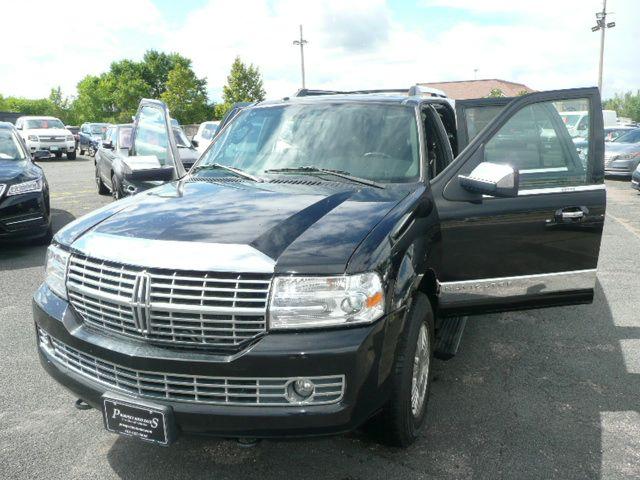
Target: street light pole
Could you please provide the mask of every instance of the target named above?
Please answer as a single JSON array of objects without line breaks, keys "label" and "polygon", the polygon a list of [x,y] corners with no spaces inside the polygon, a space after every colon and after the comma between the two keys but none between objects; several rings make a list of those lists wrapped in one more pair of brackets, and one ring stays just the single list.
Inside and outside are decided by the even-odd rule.
[{"label": "street light pole", "polygon": [[603,0],[603,8],[601,12],[597,12],[596,15],[597,25],[591,28],[593,32],[601,31],[600,48],[599,66],[598,81],[598,88],[602,94],[603,63],[604,59],[605,31],[608,28],[612,28],[615,26],[615,22],[606,23],[606,17],[607,13],[606,10],[606,6],[607,0]]},{"label": "street light pole", "polygon": [[303,28],[300,24],[300,39],[293,42],[294,45],[299,45],[300,47],[301,64],[302,86],[303,89],[306,88],[305,75],[304,52],[304,45],[308,43],[303,37]]}]

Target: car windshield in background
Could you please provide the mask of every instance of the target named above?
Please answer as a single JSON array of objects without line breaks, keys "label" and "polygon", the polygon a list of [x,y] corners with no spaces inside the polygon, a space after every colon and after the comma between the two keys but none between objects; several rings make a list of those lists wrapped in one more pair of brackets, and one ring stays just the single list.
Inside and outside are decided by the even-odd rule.
[{"label": "car windshield in background", "polygon": [[101,135],[105,133],[107,129],[107,126],[105,125],[92,125],[90,128],[91,133],[94,134],[99,134]]},{"label": "car windshield in background", "polygon": [[180,127],[175,128],[177,127],[174,126],[173,131],[177,146],[180,147],[185,147],[187,148],[191,146],[191,143],[184,132]]},{"label": "car windshield in background", "polygon": [[21,147],[18,140],[11,130],[0,129],[0,161],[5,160],[9,160],[18,161],[26,159],[25,153]]},{"label": "car windshield in background", "polygon": [[407,106],[386,104],[323,103],[319,104],[282,105],[254,108],[242,111],[218,137],[199,163],[200,167],[216,164],[234,167],[260,177],[268,170],[295,168],[310,166],[347,172],[354,176],[382,182],[405,182],[418,180],[420,174],[419,145],[416,119],[413,108]]},{"label": "car windshield in background", "polygon": [[628,132],[620,136],[614,140],[614,142],[621,143],[639,143],[640,141],[640,129],[636,129]]},{"label": "car windshield in background", "polygon": [[60,120],[56,119],[30,119],[26,121],[26,129],[50,129],[52,128],[61,129],[65,128],[63,124]]},{"label": "car windshield in background", "polygon": [[120,127],[118,134],[119,136],[119,144],[120,148],[130,148],[132,144],[131,141],[132,131],[132,127]]}]

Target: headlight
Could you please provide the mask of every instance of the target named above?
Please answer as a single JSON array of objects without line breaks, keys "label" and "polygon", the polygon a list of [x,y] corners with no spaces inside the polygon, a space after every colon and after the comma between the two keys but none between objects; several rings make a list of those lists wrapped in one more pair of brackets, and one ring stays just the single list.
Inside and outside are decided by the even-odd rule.
[{"label": "headlight", "polygon": [[42,184],[41,180],[34,180],[26,182],[12,185],[7,192],[7,196],[9,196],[21,194],[42,191]]},{"label": "headlight", "polygon": [[71,135],[66,137],[66,141],[75,141],[74,137]]},{"label": "headlight", "polygon": [[35,142],[39,141],[39,140],[38,136],[34,135],[28,135],[28,140],[31,141],[37,141]]},{"label": "headlight", "polygon": [[370,323],[381,317],[384,312],[384,296],[381,279],[377,273],[371,273],[325,277],[301,277],[293,276],[275,277],[269,310],[270,329],[287,329],[310,328]]},{"label": "headlight", "polygon": [[633,153],[629,153],[621,155],[616,157],[615,160],[626,160],[635,159],[639,157],[640,157],[640,152],[631,152]]},{"label": "headlight", "polygon": [[70,253],[53,244],[48,247],[46,259],[45,277],[45,281],[51,290],[59,296],[65,299],[67,298],[65,282],[66,283],[67,266],[69,261]]}]

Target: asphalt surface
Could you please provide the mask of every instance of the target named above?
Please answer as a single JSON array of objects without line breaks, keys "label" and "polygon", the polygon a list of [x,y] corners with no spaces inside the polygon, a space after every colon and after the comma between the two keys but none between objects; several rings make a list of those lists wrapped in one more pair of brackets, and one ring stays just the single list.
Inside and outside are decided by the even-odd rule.
[{"label": "asphalt surface", "polygon": [[[640,286],[640,195],[625,181],[608,181],[608,210],[600,260],[595,304],[470,317],[458,356],[447,362],[435,361],[435,378],[429,405],[427,427],[417,444],[406,451],[384,447],[359,432],[343,437],[296,441],[264,441],[252,449],[241,448],[233,441],[183,437],[168,450],[105,432],[99,411],[79,411],[73,408],[74,397],[46,375],[37,361],[30,299],[43,277],[44,246],[0,246],[0,478],[88,479],[93,478],[160,478],[269,479],[297,478],[360,479],[466,478],[547,479],[639,479],[640,475]],[[77,161],[42,161],[51,186],[55,229],[111,200],[95,192],[92,160],[81,156]]]}]

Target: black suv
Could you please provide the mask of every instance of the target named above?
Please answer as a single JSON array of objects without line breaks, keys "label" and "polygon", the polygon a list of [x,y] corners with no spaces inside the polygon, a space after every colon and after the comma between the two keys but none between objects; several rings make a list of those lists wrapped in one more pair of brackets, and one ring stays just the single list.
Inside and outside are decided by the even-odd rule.
[{"label": "black suv", "polygon": [[[72,223],[57,234],[48,252],[46,281],[35,294],[34,309],[39,355],[46,370],[87,404],[101,410],[108,430],[168,445],[179,432],[245,438],[332,434],[351,430],[375,417],[386,425],[386,439],[399,446],[412,444],[424,420],[437,341],[443,354],[452,352],[463,315],[592,302],[605,209],[602,114],[598,89],[590,88],[536,93],[509,100],[455,102],[414,88],[410,91],[346,94],[301,91],[296,97],[246,107],[226,126],[188,174],[178,172],[179,156],[166,105],[156,101],[141,101],[131,154],[157,158],[149,168],[136,173],[146,180],[173,175],[174,181],[114,203]],[[558,113],[572,109],[591,111],[588,143],[579,153]]]}]

